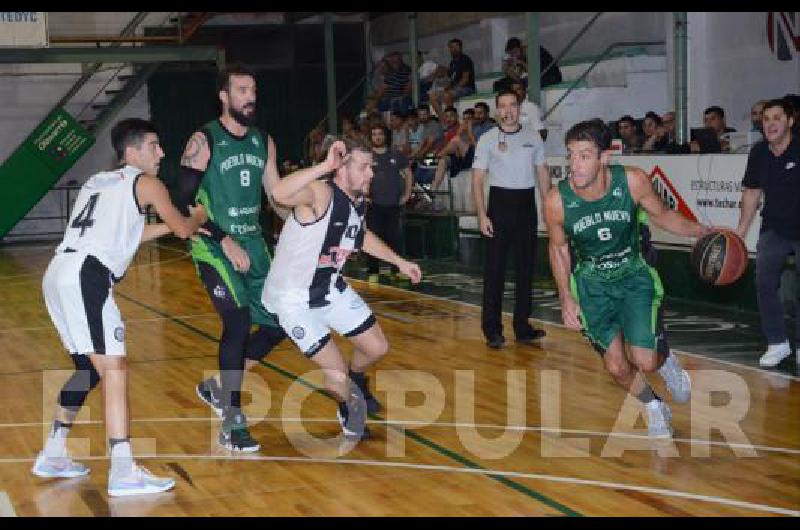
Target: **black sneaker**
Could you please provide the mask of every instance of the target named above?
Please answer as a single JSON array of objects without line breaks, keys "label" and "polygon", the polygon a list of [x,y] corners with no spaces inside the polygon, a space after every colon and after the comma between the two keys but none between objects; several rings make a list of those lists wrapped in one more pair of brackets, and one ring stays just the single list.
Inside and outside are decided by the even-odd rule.
[{"label": "black sneaker", "polygon": [[220,419],[222,416],[223,410],[219,396],[221,392],[221,389],[215,379],[212,377],[197,384],[196,391],[198,397],[210,407]]},{"label": "black sneaker", "polygon": [[362,393],[366,404],[368,414],[376,414],[381,411],[382,405],[375,397],[371,392],[369,388],[369,378],[363,373],[357,373],[350,370],[349,375],[351,379],[356,385]]},{"label": "black sneaker", "polygon": [[337,412],[337,417],[340,423],[345,438],[358,441],[371,438],[371,434],[366,424],[367,415],[365,401],[353,393],[347,402],[340,403]]},{"label": "black sneaker", "polygon": [[505,342],[505,338],[501,335],[495,335],[487,339],[487,346],[494,349],[498,349],[502,348]]},{"label": "black sneaker", "polygon": [[542,329],[537,329],[529,326],[525,333],[521,335],[516,336],[516,342],[523,344],[530,345],[546,336],[546,332]]},{"label": "black sneaker", "polygon": [[227,411],[229,412],[223,415],[223,419],[218,441],[221,446],[231,451],[235,451],[247,453],[258,451],[261,445],[251,437],[247,425],[245,415],[240,412]]}]

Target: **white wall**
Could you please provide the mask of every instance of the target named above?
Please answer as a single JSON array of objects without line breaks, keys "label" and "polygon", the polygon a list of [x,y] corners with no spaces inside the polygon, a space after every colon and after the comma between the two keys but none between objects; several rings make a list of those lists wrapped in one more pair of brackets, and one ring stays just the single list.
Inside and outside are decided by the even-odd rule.
[{"label": "white wall", "polygon": [[800,93],[800,51],[794,50],[794,61],[779,61],[770,50],[767,39],[767,12],[750,13],[690,12],[688,16],[689,54],[689,112],[688,121],[691,126],[702,126],[702,111],[710,105],[719,105],[725,110],[728,125],[741,131],[750,129],[750,107],[757,100],[781,97],[790,92]]}]

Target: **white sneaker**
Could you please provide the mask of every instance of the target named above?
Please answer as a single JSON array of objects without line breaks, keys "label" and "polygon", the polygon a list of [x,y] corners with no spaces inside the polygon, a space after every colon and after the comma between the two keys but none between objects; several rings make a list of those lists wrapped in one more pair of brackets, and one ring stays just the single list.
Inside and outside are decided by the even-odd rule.
[{"label": "white sneaker", "polygon": [[778,344],[769,345],[765,354],[760,358],[759,363],[761,367],[773,367],[780,363],[784,359],[789,356],[792,352],[789,342],[788,341]]},{"label": "white sneaker", "polygon": [[156,477],[143,467],[134,464],[132,472],[124,476],[116,476],[109,471],[109,479],[108,494],[111,496],[122,496],[135,495],[164,492],[174,487],[175,483],[175,479],[164,477]]},{"label": "white sneaker", "polygon": [[664,380],[672,398],[677,403],[685,403],[689,401],[691,396],[691,379],[687,371],[683,369],[674,354],[670,354],[666,359],[664,363],[658,371]]},{"label": "white sneaker", "polygon": [[33,465],[31,470],[34,475],[44,478],[72,478],[86,475],[90,472],[89,468],[78,462],[73,461],[66,453],[60,457],[47,457],[42,450],[38,455]]},{"label": "white sneaker", "polygon": [[672,418],[670,409],[662,400],[655,399],[645,405],[648,415],[648,433],[650,437],[657,438],[663,438],[672,436],[671,420]]}]

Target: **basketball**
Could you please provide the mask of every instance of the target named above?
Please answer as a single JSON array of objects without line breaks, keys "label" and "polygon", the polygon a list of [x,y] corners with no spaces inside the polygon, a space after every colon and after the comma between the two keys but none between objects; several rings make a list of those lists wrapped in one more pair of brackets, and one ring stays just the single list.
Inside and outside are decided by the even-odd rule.
[{"label": "basketball", "polygon": [[705,282],[715,286],[722,286],[734,283],[744,274],[748,263],[748,253],[744,242],[737,234],[730,230],[715,230],[698,240],[694,246],[690,256],[691,267],[700,278]]}]

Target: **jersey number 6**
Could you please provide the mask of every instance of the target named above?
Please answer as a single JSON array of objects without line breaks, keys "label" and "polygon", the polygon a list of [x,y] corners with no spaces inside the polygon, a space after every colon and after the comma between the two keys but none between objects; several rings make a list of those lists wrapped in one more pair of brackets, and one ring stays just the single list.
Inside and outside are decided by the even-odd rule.
[{"label": "jersey number 6", "polygon": [[612,236],[610,228],[606,227],[598,229],[597,233],[599,240],[604,241],[608,241],[612,239]]}]

